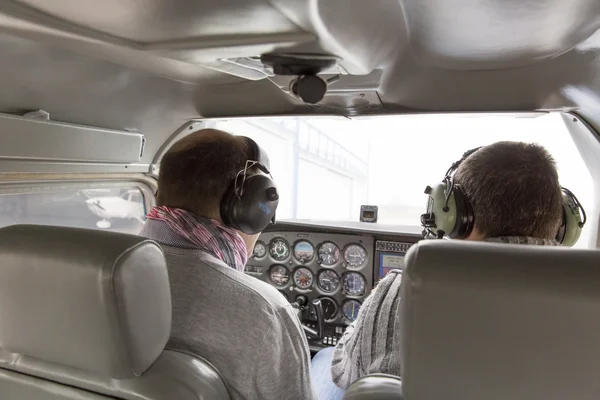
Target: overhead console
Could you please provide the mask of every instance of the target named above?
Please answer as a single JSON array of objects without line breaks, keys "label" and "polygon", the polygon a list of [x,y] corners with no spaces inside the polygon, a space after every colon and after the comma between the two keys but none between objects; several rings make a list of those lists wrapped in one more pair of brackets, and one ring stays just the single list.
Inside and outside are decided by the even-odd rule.
[{"label": "overhead console", "polygon": [[275,227],[284,229],[274,231],[264,232],[256,243],[253,256],[249,259],[246,268],[246,273],[264,281],[276,288],[289,302],[299,306],[302,316],[302,322],[306,327],[318,331],[319,325],[318,310],[312,303],[319,298],[323,310],[322,325],[322,336],[309,341],[314,351],[321,347],[335,345],[349,324],[355,320],[364,301],[378,281],[393,269],[402,269],[404,256],[409,247],[420,238],[411,236],[394,238],[387,235],[380,237],[369,232],[330,233],[321,228],[313,228],[295,229],[291,226],[282,226],[278,223]]}]

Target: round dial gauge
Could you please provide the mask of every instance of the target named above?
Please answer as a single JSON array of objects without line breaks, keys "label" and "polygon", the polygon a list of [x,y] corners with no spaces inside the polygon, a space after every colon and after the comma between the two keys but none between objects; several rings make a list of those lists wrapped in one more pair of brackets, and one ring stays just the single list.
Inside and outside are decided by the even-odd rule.
[{"label": "round dial gauge", "polygon": [[297,242],[294,246],[294,255],[297,260],[303,263],[307,262],[313,259],[314,255],[314,249],[311,243],[307,241],[303,240]]},{"label": "round dial gauge", "polygon": [[347,293],[352,296],[359,296],[363,294],[365,290],[365,280],[361,274],[354,272],[348,272],[344,277],[343,283],[343,287],[346,292]]},{"label": "round dial gauge", "polygon": [[253,256],[256,260],[257,259],[263,258],[266,254],[267,250],[265,243],[259,241],[254,245]]},{"label": "round dial gauge", "polygon": [[365,263],[367,258],[367,253],[365,249],[361,246],[357,244],[352,244],[345,249],[343,254],[344,260],[348,269],[358,269],[362,267]]},{"label": "round dial gauge", "polygon": [[294,282],[297,287],[301,289],[307,289],[311,287],[313,283],[313,274],[309,269],[305,268],[298,268],[294,273]]},{"label": "round dial gauge", "polygon": [[322,265],[331,266],[335,264],[339,261],[340,257],[340,251],[338,247],[334,243],[330,242],[324,242],[319,248],[318,253],[318,257]]},{"label": "round dial gauge", "polygon": [[338,288],[340,283],[340,279],[338,275],[335,271],[331,270],[322,270],[318,276],[317,283],[319,288],[325,292],[334,292]]},{"label": "round dial gauge", "polygon": [[269,247],[269,252],[272,258],[278,261],[282,261],[289,257],[290,249],[288,243],[284,239],[280,238],[276,238],[271,241]]},{"label": "round dial gauge", "polygon": [[289,282],[290,276],[288,269],[282,265],[274,265],[270,270],[269,277],[271,281],[275,286],[282,287],[286,285]]},{"label": "round dial gauge", "polygon": [[361,303],[356,300],[347,300],[343,305],[342,309],[344,318],[348,321],[351,322],[355,321],[358,315],[359,310],[361,306]]},{"label": "round dial gauge", "polygon": [[327,321],[332,321],[336,317],[338,309],[338,307],[335,301],[331,299],[326,297],[321,297],[323,298],[320,298],[323,308],[324,314],[324,319]]}]

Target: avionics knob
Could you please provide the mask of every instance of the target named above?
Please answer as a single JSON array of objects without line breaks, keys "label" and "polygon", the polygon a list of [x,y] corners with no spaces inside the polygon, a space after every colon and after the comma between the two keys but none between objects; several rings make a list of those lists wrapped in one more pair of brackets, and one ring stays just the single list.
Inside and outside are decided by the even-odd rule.
[{"label": "avionics knob", "polygon": [[307,305],[308,303],[308,301],[306,297],[302,295],[300,295],[296,297],[295,302],[300,306],[298,307],[303,307]]}]

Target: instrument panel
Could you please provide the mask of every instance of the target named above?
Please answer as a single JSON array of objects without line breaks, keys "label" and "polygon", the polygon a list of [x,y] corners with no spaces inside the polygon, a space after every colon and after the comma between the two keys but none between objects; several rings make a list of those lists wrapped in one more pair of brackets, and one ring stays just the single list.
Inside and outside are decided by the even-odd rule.
[{"label": "instrument panel", "polygon": [[[374,238],[369,236],[284,231],[282,232],[266,232],[261,235],[255,246],[253,255],[248,261],[246,268],[247,273],[267,282],[276,288],[291,302],[297,301],[298,296],[303,296],[310,302],[316,298],[321,299],[325,314],[325,322],[335,328],[335,332],[341,332],[347,325],[355,320],[363,301],[370,293],[373,286]],[[316,321],[316,313],[308,307],[303,313],[303,323],[309,323]]]},{"label": "instrument panel", "polygon": [[363,223],[345,226],[332,225],[325,222],[280,221],[263,232],[255,246],[253,256],[248,260],[245,272],[272,285],[292,304],[302,297],[306,306],[302,307],[302,324],[313,329],[317,328],[317,320],[312,300],[319,298],[323,306],[324,318],[324,337],[320,340],[308,338],[311,351],[315,352],[326,346],[334,346],[343,334],[347,326],[356,319],[364,301],[378,282],[391,270],[404,268],[404,258],[410,246],[422,238],[420,231],[411,232],[409,227],[395,227]]}]

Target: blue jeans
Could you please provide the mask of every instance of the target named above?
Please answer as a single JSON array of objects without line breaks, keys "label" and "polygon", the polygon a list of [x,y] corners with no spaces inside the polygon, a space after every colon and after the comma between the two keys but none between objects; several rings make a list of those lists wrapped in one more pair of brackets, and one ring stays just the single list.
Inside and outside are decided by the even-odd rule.
[{"label": "blue jeans", "polygon": [[345,392],[345,390],[336,386],[332,379],[331,372],[331,367],[334,347],[327,347],[316,354],[313,358],[311,364],[311,377],[313,385],[316,391],[318,400],[341,400]]}]

